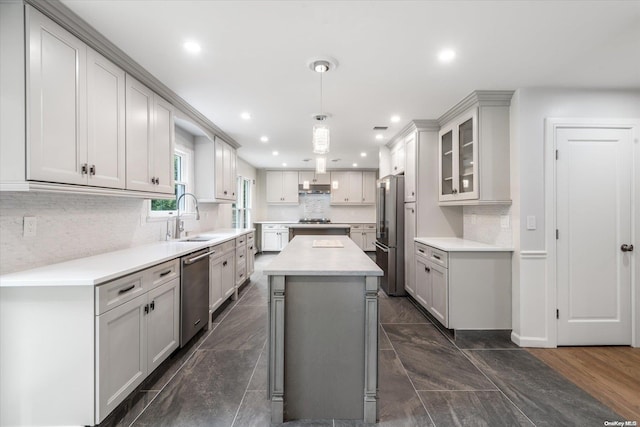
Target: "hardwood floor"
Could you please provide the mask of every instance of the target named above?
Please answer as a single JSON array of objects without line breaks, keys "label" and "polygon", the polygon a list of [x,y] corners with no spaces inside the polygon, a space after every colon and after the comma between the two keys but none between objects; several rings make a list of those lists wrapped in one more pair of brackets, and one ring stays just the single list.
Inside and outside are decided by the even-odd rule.
[{"label": "hardwood floor", "polygon": [[555,349],[528,349],[529,352],[557,371],[597,399],[613,409],[627,420],[640,421],[640,349],[628,347],[564,347]]}]

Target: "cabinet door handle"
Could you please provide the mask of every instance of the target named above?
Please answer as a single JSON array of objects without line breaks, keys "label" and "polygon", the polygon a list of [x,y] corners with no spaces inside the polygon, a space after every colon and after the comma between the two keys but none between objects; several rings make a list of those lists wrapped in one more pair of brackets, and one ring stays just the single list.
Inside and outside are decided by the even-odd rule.
[{"label": "cabinet door handle", "polygon": [[226,261],[224,261],[222,265],[223,265],[223,267],[227,265],[228,262]]},{"label": "cabinet door handle", "polygon": [[411,194],[413,197],[415,194],[415,192],[412,191]]},{"label": "cabinet door handle", "polygon": [[172,270],[170,269],[166,271],[159,274],[161,275],[158,276],[163,277],[171,273]]},{"label": "cabinet door handle", "polygon": [[458,192],[458,190],[457,189],[453,189],[452,192],[453,194],[457,194]]},{"label": "cabinet door handle", "polygon": [[149,313],[149,306],[147,303],[144,307],[144,313],[147,314]]},{"label": "cabinet door handle", "polygon": [[118,292],[119,296],[121,294],[123,294],[135,288],[135,285],[132,285],[128,287],[123,289],[120,289]]},{"label": "cabinet door handle", "polygon": [[156,184],[156,180],[155,177],[152,177],[151,179],[151,183],[155,185]]},{"label": "cabinet door handle", "polygon": [[96,174],[96,167],[95,165],[91,165],[89,169],[89,171],[90,175],[95,176]]},{"label": "cabinet door handle", "polygon": [[85,163],[81,165],[81,175],[87,175],[88,171],[88,165]]},{"label": "cabinet door handle", "polygon": [[159,185],[160,184],[160,180],[159,177],[156,177],[156,184]]},{"label": "cabinet door handle", "polygon": [[429,273],[431,270],[430,268],[425,266],[425,271]]},{"label": "cabinet door handle", "polygon": [[634,249],[634,245],[630,245],[624,244],[621,247],[621,251],[626,252],[632,252]]},{"label": "cabinet door handle", "polygon": [[155,301],[152,301],[150,304],[150,308],[152,312],[155,308]]}]

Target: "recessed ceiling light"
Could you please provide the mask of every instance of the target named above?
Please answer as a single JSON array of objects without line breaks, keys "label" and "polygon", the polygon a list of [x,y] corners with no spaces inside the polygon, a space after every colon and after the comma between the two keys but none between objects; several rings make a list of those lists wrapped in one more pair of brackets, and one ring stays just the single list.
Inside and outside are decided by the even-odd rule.
[{"label": "recessed ceiling light", "polygon": [[392,123],[396,123],[400,121],[400,117],[397,115],[393,115],[395,116],[392,116],[390,120],[391,120]]},{"label": "recessed ceiling light", "polygon": [[260,139],[261,142],[265,143],[269,141],[269,138],[266,136],[261,136]]},{"label": "recessed ceiling light", "polygon": [[367,153],[365,152],[361,152],[361,157],[366,157],[367,155]]},{"label": "recessed ceiling light", "polygon": [[251,114],[248,112],[245,112],[241,113],[241,118],[245,120],[250,120],[251,118]]},{"label": "recessed ceiling light", "polygon": [[455,58],[456,54],[452,49],[444,49],[439,52],[438,57],[438,58],[441,62],[446,63],[450,62]]},{"label": "recessed ceiling light", "polygon": [[282,166],[285,167],[287,166],[287,163],[282,163]]},{"label": "recessed ceiling light", "polygon": [[353,167],[357,167],[359,165],[357,163],[353,163],[352,165]]},{"label": "recessed ceiling light", "polygon": [[191,40],[184,42],[183,46],[186,51],[192,54],[196,54],[200,53],[201,49],[201,48],[200,44],[195,41]]},{"label": "recessed ceiling light", "polygon": [[279,154],[278,151],[274,151],[273,150],[272,155],[277,156]]},{"label": "recessed ceiling light", "polygon": [[381,140],[385,137],[381,134],[376,134],[375,139],[377,140]]}]

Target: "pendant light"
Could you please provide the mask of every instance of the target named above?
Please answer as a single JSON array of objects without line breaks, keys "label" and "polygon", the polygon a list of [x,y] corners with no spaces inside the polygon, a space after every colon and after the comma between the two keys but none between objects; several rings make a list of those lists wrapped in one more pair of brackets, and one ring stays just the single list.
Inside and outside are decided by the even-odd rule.
[{"label": "pendant light", "polygon": [[326,173],[326,157],[317,157],[316,160],[316,171],[314,171],[318,174],[322,174]]},{"label": "pendant light", "polygon": [[[316,154],[325,154],[329,153],[330,145],[330,130],[327,124],[317,124],[313,126],[312,133],[312,138],[313,152]],[[323,114],[323,93],[322,78],[323,74],[335,67],[335,62],[324,59],[318,59],[310,63],[309,66],[312,70],[320,74],[320,114],[315,116],[318,121],[326,120],[327,115]],[[323,163],[326,168],[326,158]]]}]

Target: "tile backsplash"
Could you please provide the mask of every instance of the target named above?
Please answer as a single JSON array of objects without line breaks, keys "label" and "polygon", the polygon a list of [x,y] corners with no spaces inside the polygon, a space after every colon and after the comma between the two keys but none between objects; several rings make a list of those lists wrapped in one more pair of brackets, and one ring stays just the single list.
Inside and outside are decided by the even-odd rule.
[{"label": "tile backsplash", "polygon": [[464,206],[463,211],[463,238],[489,244],[512,247],[511,205],[488,205],[486,206]]},{"label": "tile backsplash", "polygon": [[330,218],[330,194],[301,194],[299,197],[299,218]]},{"label": "tile backsplash", "polygon": [[[166,232],[167,220],[147,222],[147,205],[144,200],[129,198],[47,193],[0,193],[0,274],[28,269],[50,264],[164,240]],[[204,204],[200,206],[201,221],[186,221],[185,228],[194,232],[219,228],[229,228],[231,223],[231,205]],[[23,237],[23,219],[26,215],[36,217],[36,237]]]}]

